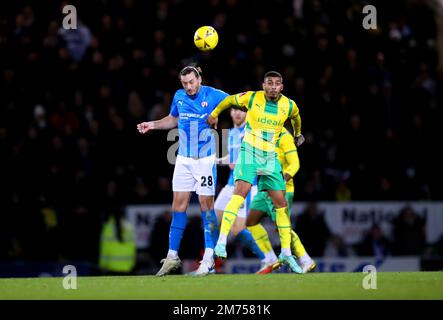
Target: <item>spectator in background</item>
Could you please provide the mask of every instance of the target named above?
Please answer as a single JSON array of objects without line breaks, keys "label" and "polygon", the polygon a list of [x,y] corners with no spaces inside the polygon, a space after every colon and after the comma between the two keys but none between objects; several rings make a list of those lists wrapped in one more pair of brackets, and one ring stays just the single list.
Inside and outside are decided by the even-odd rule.
[{"label": "spectator in background", "polygon": [[132,272],[136,263],[136,249],[135,234],[133,226],[124,218],[122,209],[118,208],[111,208],[107,213],[108,217],[103,225],[101,233],[100,246],[99,266],[101,270],[107,274],[128,274]]},{"label": "spectator in background", "polygon": [[384,235],[383,231],[379,225],[374,224],[366,233],[361,243],[358,244],[356,248],[359,256],[374,256],[378,258],[384,257],[390,254],[391,250],[390,248],[391,246],[390,242],[386,236]]},{"label": "spectator in background", "polygon": [[324,256],[327,257],[347,257],[353,254],[352,250],[347,246],[344,240],[340,235],[336,234],[332,235],[327,243],[326,247],[324,251]]},{"label": "spectator in background", "polygon": [[295,231],[303,241],[305,247],[308,252],[314,257],[320,257],[324,255],[324,251],[328,240],[331,234],[329,228],[326,223],[322,214],[318,210],[316,202],[312,201],[308,203],[307,207],[303,213],[298,217],[295,226]]},{"label": "spectator in background", "polygon": [[132,204],[137,204],[139,205],[148,203],[152,202],[152,199],[150,198],[151,194],[151,190],[150,189],[142,177],[138,176],[133,179],[135,179],[128,201]]},{"label": "spectator in background", "polygon": [[425,231],[425,220],[419,216],[413,210],[411,206],[408,205],[402,209],[397,217],[392,221],[394,242],[393,245],[393,251],[394,255],[418,255],[422,254],[426,244]]},{"label": "spectator in background", "polygon": [[337,186],[335,194],[335,197],[337,201],[351,201],[352,197],[351,195],[351,191],[347,184],[345,180],[340,180]]},{"label": "spectator in background", "polygon": [[47,129],[48,127],[48,125],[46,117],[46,111],[42,105],[35,105],[34,110],[34,123],[33,123],[37,129],[43,131]]},{"label": "spectator in background", "polygon": [[79,63],[82,59],[88,47],[90,46],[92,38],[91,33],[88,27],[79,20],[77,25],[77,29],[64,29],[62,26],[59,30],[58,33],[65,43],[68,50],[71,58],[74,62]]}]

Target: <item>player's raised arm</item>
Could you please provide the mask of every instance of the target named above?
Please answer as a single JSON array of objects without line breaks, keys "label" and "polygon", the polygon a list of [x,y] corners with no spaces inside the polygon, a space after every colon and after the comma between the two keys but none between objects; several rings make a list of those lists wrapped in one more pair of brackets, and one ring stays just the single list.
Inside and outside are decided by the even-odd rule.
[{"label": "player's raised arm", "polygon": [[217,119],[221,112],[222,112],[230,107],[237,108],[247,112],[248,108],[248,105],[250,98],[253,93],[252,91],[248,91],[250,92],[245,92],[233,95],[228,96],[220,102],[217,106],[207,118],[207,123],[211,125],[217,125]]},{"label": "player's raised arm", "polygon": [[218,122],[218,118],[219,114],[230,107],[235,104],[235,100],[233,95],[229,96],[228,96],[222,100],[206,119],[207,123],[212,126],[212,125],[216,127],[216,126]]},{"label": "player's raised arm", "polygon": [[178,118],[171,115],[169,115],[157,121],[144,122],[137,125],[137,129],[141,134],[145,134],[151,130],[164,130],[171,129],[176,127],[178,122]]},{"label": "player's raised arm", "polygon": [[210,116],[214,117],[212,118],[217,118],[221,112],[222,112],[232,106],[235,105],[235,95],[229,95],[220,102],[215,109],[211,112]]}]

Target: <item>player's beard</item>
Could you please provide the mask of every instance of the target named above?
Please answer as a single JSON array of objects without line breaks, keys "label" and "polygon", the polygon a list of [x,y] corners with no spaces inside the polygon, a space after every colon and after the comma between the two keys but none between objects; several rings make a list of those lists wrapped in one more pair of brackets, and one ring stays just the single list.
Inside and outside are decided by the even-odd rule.
[{"label": "player's beard", "polygon": [[271,100],[276,100],[278,96],[278,92],[276,91],[272,92],[272,90],[269,94],[270,101]]},{"label": "player's beard", "polygon": [[187,94],[190,96],[195,96],[200,90],[200,86],[198,86],[192,94],[190,89],[189,91],[188,89]]}]

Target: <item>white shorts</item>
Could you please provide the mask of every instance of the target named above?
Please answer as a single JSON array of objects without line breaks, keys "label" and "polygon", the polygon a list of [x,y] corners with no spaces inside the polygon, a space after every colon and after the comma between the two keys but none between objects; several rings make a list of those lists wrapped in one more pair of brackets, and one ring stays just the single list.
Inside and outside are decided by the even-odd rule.
[{"label": "white shorts", "polygon": [[[228,203],[232,197],[234,193],[234,186],[226,185],[220,192],[214,204],[214,209],[216,210],[223,211]],[[255,184],[251,189],[243,204],[240,208],[237,217],[242,218],[246,218],[251,203],[253,199],[257,193],[257,187]]]},{"label": "white shorts", "polygon": [[195,159],[178,155],[176,160],[173,177],[172,186],[173,191],[184,192],[195,192],[199,195],[211,196],[215,196],[216,178],[216,170],[215,155],[210,156],[199,159]]}]

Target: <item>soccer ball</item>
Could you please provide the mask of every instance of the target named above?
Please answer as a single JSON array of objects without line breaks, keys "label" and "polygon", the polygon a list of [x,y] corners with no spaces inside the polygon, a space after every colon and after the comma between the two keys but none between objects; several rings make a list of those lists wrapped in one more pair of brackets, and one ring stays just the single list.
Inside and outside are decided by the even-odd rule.
[{"label": "soccer ball", "polygon": [[198,28],[194,35],[194,43],[199,50],[204,51],[208,51],[212,50],[217,46],[218,40],[218,36],[217,32],[213,27],[209,26],[203,26],[199,28]]}]

